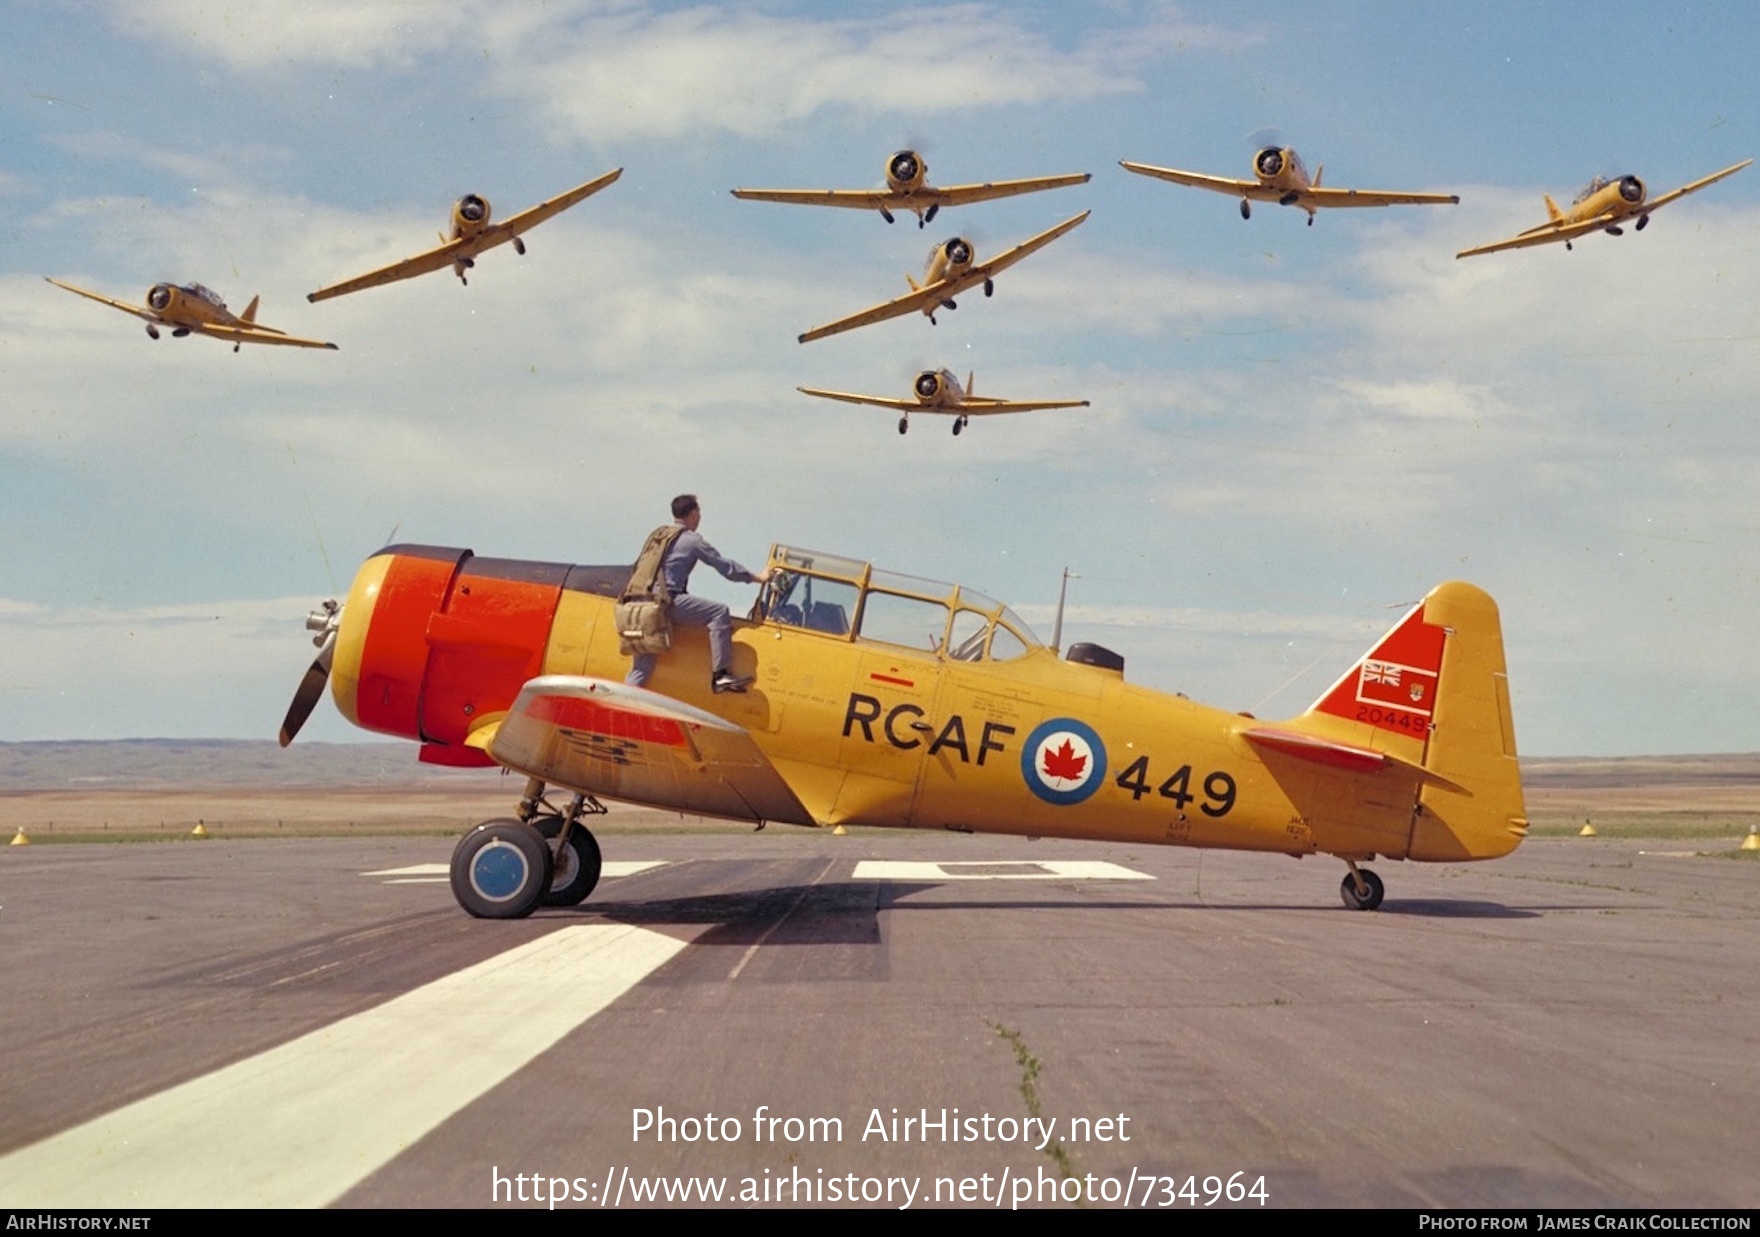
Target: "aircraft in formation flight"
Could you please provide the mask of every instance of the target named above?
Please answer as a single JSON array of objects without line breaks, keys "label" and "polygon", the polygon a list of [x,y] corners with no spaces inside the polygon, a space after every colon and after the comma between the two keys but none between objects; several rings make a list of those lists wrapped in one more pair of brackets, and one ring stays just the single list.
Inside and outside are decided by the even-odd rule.
[{"label": "aircraft in formation flight", "polygon": [[468,284],[466,272],[482,252],[510,241],[519,255],[526,252],[520,234],[555,216],[616,181],[623,171],[620,167],[499,223],[491,223],[491,207],[487,199],[473,193],[461,198],[453,205],[450,235],[441,233],[441,247],[308,294],[307,301],[314,302],[426,274],[451,266],[462,282]]},{"label": "aircraft in formation flight", "polygon": [[1259,150],[1253,160],[1254,181],[1239,180],[1121,160],[1121,166],[1130,171],[1168,181],[1240,197],[1241,218],[1251,218],[1251,200],[1269,201],[1306,210],[1310,227],[1319,208],[1387,206],[1409,204],[1459,204],[1458,195],[1396,191],[1358,190],[1320,186],[1324,165],[1318,166],[1311,180],[1297,153],[1289,147],[1267,146]]},{"label": "aircraft in formation flight", "polygon": [[160,327],[168,328],[176,338],[197,334],[232,342],[236,353],[243,343],[265,344],[337,350],[334,343],[292,336],[254,321],[260,299],[254,296],[242,314],[234,315],[216,293],[200,284],[177,285],[159,282],[147,291],[145,307],[136,306],[45,276],[51,284],[145,320],[147,334],[155,341],[161,337]]},{"label": "aircraft in formation flight", "polygon": [[920,229],[934,219],[940,208],[998,199],[1089,182],[1091,175],[1083,173],[935,188],[926,184],[926,163],[915,150],[902,150],[893,154],[886,163],[886,188],[878,190],[801,190],[733,189],[733,196],[744,200],[876,210],[889,224],[895,221],[892,211],[911,211],[918,216]]},{"label": "aircraft in formation flight", "polygon": [[1564,241],[1568,251],[1576,238],[1598,230],[1617,237],[1623,235],[1622,223],[1636,217],[1635,231],[1642,231],[1648,224],[1650,213],[1680,198],[1732,175],[1754,162],[1750,158],[1657,198],[1647,199],[1645,183],[1629,174],[1613,180],[1597,176],[1577,195],[1569,209],[1561,210],[1549,195],[1542,195],[1550,220],[1509,239],[1471,248],[1456,254],[1458,258]]},{"label": "aircraft in formation flight", "polygon": [[920,311],[934,324],[936,312],[941,308],[956,309],[957,305],[953,298],[964,290],[982,284],[986,298],[994,294],[993,277],[1082,223],[1091,212],[1085,211],[984,263],[976,263],[974,246],[967,239],[955,237],[935,247],[928,259],[923,284],[906,274],[912,293],[800,334],[798,341],[805,343],[870,324]]},{"label": "aircraft in formation flight", "polygon": [[[753,681],[747,694],[713,694],[706,632],[681,626],[647,689],[628,686],[613,607],[632,569],[481,558],[464,549],[404,545],[381,550],[362,566],[343,605],[330,601],[306,621],[320,650],[289,707],[279,740],[291,743],[329,683],[339,711],[357,726],[417,741],[423,762],[503,768],[528,779],[513,817],[484,822],[459,840],[451,862],[452,892],[472,916],[518,919],[541,905],[577,905],[595,887],[601,851],[582,818],[605,812],[597,796],[697,815],[823,827],[866,825],[1337,856],[1348,868],[1340,894],[1351,909],[1375,909],[1384,883],[1363,864],[1374,856],[1436,863],[1493,858],[1513,852],[1527,831],[1498,613],[1490,596],[1465,582],[1440,584],[1299,716],[1271,723],[1126,683],[1123,657],[1097,645],[1075,644],[1062,661],[1007,606],[970,589],[879,571],[866,562],[776,545],[768,558],[773,571],[747,619],[734,621],[734,672]],[[560,807],[546,798],[551,786],[569,797]]]},{"label": "aircraft in formation flight", "polygon": [[909,415],[914,411],[954,416],[952,431],[958,437],[972,414],[980,416],[1089,406],[1089,401],[1017,401],[974,395],[971,373],[963,388],[949,369],[920,371],[913,383],[914,398],[902,399],[847,393],[797,386],[802,393],[817,397],[891,409],[903,413],[898,423],[898,433],[907,433]]}]

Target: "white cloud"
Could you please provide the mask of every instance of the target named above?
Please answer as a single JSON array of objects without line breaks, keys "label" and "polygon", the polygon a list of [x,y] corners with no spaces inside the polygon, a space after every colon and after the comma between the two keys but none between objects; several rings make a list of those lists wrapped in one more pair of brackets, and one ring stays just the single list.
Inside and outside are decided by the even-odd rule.
[{"label": "white cloud", "polygon": [[300,66],[406,69],[447,53],[467,54],[486,65],[476,89],[522,101],[565,137],[599,142],[705,133],[764,136],[836,108],[867,114],[931,115],[968,108],[1034,104],[1145,92],[1148,66],[1201,48],[1230,50],[1259,42],[1260,34],[1187,19],[1173,8],[1153,9],[1146,20],[1121,19],[1059,46],[1011,7],[967,3],[828,18],[815,6],[784,14],[760,9],[707,5],[658,12],[630,3],[555,2],[541,7],[480,2],[414,6],[397,0],[320,0],[285,9],[201,0],[118,0],[110,10],[117,28],[243,71]]},{"label": "white cloud", "polygon": [[111,22],[126,34],[150,38],[243,71],[306,64],[360,68],[379,66],[407,67],[466,36],[499,6],[476,0],[453,0],[444,4],[413,4],[398,0],[305,0],[297,5],[266,5],[220,0],[112,0]]}]

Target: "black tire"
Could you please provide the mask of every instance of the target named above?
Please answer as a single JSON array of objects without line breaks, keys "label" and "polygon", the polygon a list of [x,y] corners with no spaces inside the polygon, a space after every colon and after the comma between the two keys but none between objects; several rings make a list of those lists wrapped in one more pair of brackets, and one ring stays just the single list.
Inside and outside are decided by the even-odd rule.
[{"label": "black tire", "polygon": [[898,433],[902,435],[908,432],[908,418],[902,416],[898,423]]},{"label": "black tire", "polygon": [[1341,885],[1341,896],[1347,908],[1354,910],[1371,911],[1378,909],[1384,899],[1385,887],[1380,877],[1370,869],[1360,868],[1358,872],[1369,889],[1366,897],[1359,894],[1354,878],[1348,872]]},{"label": "black tire", "polygon": [[959,437],[965,424],[963,417],[955,419],[952,428],[952,434]]},{"label": "black tire", "polygon": [[1243,220],[1249,220],[1251,216],[1251,206],[1249,200],[1243,199],[1240,205],[1240,213]]},{"label": "black tire", "polygon": [[479,918],[514,919],[526,917],[540,904],[551,881],[550,850],[536,828],[516,820],[502,819],[483,823],[460,839],[451,860],[451,887],[457,901],[469,914]]},{"label": "black tire", "polygon": [[[595,838],[585,826],[577,821],[559,861],[552,856],[553,869],[549,887],[542,899],[542,904],[548,906],[574,906],[582,902],[593,892],[601,876],[602,860],[600,849]],[[562,820],[558,817],[544,817],[537,824],[538,832],[552,844],[561,830]]]}]

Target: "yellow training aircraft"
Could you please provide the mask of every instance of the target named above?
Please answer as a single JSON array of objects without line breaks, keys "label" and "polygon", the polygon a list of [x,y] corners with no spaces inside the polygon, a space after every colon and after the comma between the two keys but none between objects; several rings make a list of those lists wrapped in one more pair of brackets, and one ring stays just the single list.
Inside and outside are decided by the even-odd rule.
[{"label": "yellow training aircraft", "polygon": [[[1301,714],[1271,723],[1128,683],[1119,654],[1079,643],[1060,661],[1007,606],[970,589],[880,571],[861,561],[776,545],[752,615],[733,624],[733,672],[752,681],[746,694],[714,693],[705,630],[679,626],[647,689],[629,686],[613,606],[632,569],[479,558],[467,549],[396,545],[364,563],[344,604],[329,602],[306,621],[319,647],[280,732],[290,742],[330,682],[337,708],[356,725],[420,742],[420,759],[441,765],[503,767],[528,779],[513,817],[487,822],[461,838],[451,862],[452,891],[470,914],[505,919],[583,900],[598,881],[601,852],[581,817],[603,812],[598,796],[710,817],[825,827],[865,825],[1336,856],[1350,868],[1340,890],[1347,907],[1375,909],[1384,884],[1362,864],[1374,856],[1439,863],[1500,857],[1515,849],[1527,830],[1497,606],[1483,591],[1462,582],[1440,584]],[[561,807],[546,801],[551,786],[568,796]]]},{"label": "yellow training aircraft", "polygon": [[877,210],[888,223],[894,222],[893,210],[908,210],[918,215],[920,228],[933,220],[941,207],[986,201],[1089,182],[1090,174],[1073,174],[935,188],[925,184],[926,163],[915,150],[902,150],[893,154],[886,163],[886,188],[882,190],[798,190],[734,189],[732,195],[745,200]]},{"label": "yellow training aircraft", "polygon": [[160,339],[160,327],[168,328],[178,339],[194,333],[232,342],[236,353],[244,342],[337,350],[335,343],[294,337],[254,321],[260,298],[254,296],[242,315],[233,315],[218,295],[200,284],[178,285],[159,283],[147,292],[145,308],[97,294],[46,276],[49,283],[145,320],[147,334],[154,340]]},{"label": "yellow training aircraft", "polygon": [[967,289],[982,284],[986,298],[994,294],[992,277],[1081,224],[1091,212],[1083,212],[984,263],[975,263],[975,250],[970,242],[957,236],[937,246],[929,255],[923,284],[906,275],[912,293],[801,334],[797,339],[802,343],[915,312],[923,312],[934,325],[939,308],[956,309],[955,295]]},{"label": "yellow training aircraft", "polygon": [[1458,195],[1396,191],[1361,190],[1321,187],[1323,165],[1319,166],[1311,179],[1295,150],[1286,147],[1268,146],[1258,151],[1253,160],[1254,181],[1240,180],[1125,161],[1120,164],[1129,171],[1181,184],[1241,197],[1240,210],[1243,220],[1251,217],[1251,200],[1269,201],[1306,210],[1310,227],[1319,208],[1384,206],[1408,204],[1458,204]]},{"label": "yellow training aircraft", "polygon": [[901,399],[855,394],[803,387],[796,388],[803,393],[818,397],[897,410],[903,413],[898,423],[898,432],[903,435],[908,429],[908,417],[913,410],[954,416],[952,431],[958,437],[972,414],[980,416],[1089,406],[1089,401],[1018,401],[976,396],[973,392],[973,379],[970,373],[963,389],[950,369],[920,371],[913,383],[914,399]]},{"label": "yellow training aircraft", "polygon": [[461,198],[453,205],[450,235],[441,233],[441,247],[309,294],[308,301],[318,301],[426,274],[451,266],[462,282],[468,284],[465,272],[474,266],[475,258],[484,251],[510,241],[521,256],[527,251],[519,235],[574,205],[619,179],[622,169],[618,168],[499,223],[492,223],[489,200],[473,193]]},{"label": "yellow training aircraft", "polygon": [[1651,212],[1677,199],[1730,176],[1754,162],[1748,159],[1654,199],[1647,199],[1645,184],[1636,176],[1626,175],[1612,181],[1597,176],[1578,194],[1569,208],[1562,211],[1548,194],[1543,196],[1550,220],[1506,240],[1471,248],[1456,254],[1458,258],[1558,242],[1572,249],[1574,239],[1598,230],[1616,236],[1623,235],[1622,223],[1636,216],[1635,230],[1642,231],[1647,225]]}]

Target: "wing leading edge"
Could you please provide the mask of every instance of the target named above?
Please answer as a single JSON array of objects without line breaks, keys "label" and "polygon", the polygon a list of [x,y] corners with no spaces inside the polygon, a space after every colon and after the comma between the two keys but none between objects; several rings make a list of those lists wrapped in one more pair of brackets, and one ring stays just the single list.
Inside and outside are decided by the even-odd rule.
[{"label": "wing leading edge", "polygon": [[1016,401],[985,397],[967,396],[961,403],[944,405],[925,404],[918,400],[873,396],[803,387],[796,388],[804,394],[855,404],[874,406],[909,413],[934,413],[959,416],[979,416],[1089,406],[1089,401]]},{"label": "wing leading edge", "polygon": [[1293,188],[1216,176],[1120,160],[1122,167],[1133,172],[1183,185],[1261,201],[1283,202],[1288,198],[1291,205],[1306,204],[1322,207],[1366,207],[1427,204],[1459,204],[1459,195],[1423,192],[1368,190],[1313,186]]},{"label": "wing leading edge", "polygon": [[910,209],[929,206],[952,207],[1085,183],[1092,179],[1090,174],[1082,173],[942,187],[922,186],[909,192],[886,189],[860,190],[833,190],[735,189],[730,192],[738,199],[765,202],[875,210]]},{"label": "wing leading edge", "polygon": [[505,767],[585,793],[692,814],[759,821],[814,824],[809,813],[744,728],[676,699],[629,685],[581,676],[544,676],[527,682],[506,716],[475,731],[469,741]]}]

